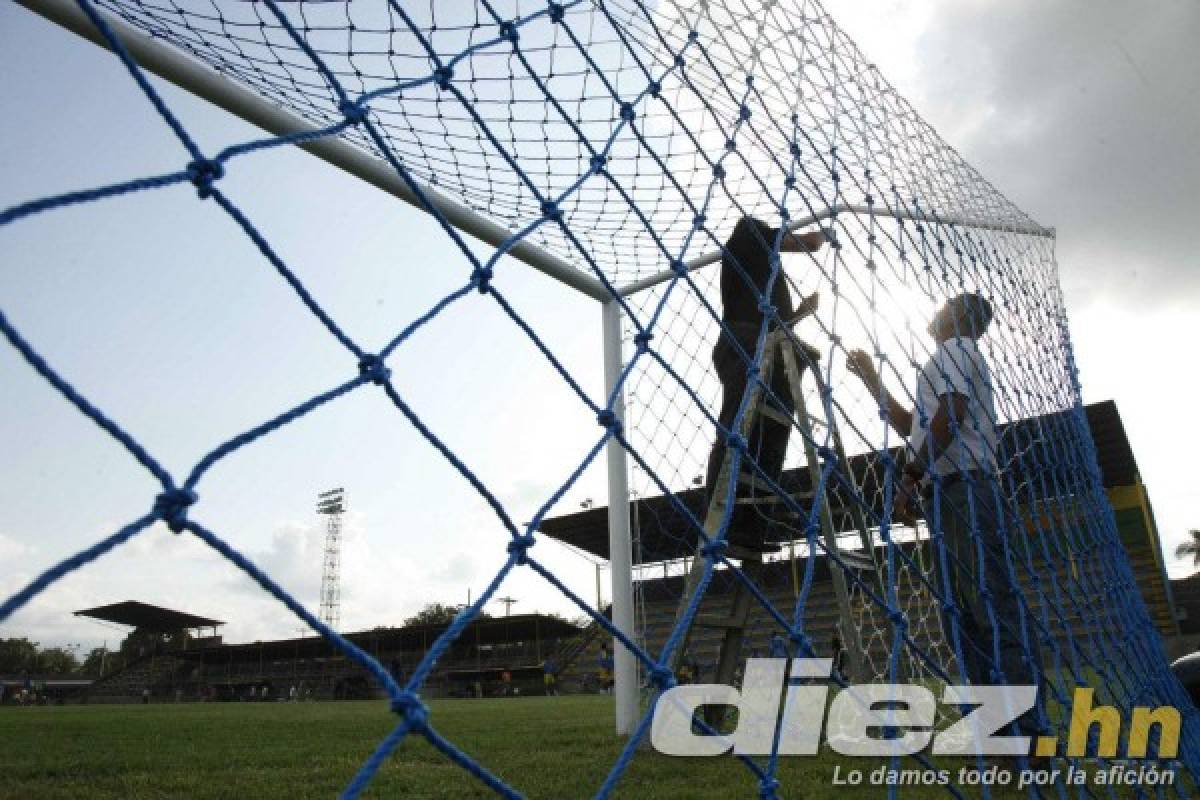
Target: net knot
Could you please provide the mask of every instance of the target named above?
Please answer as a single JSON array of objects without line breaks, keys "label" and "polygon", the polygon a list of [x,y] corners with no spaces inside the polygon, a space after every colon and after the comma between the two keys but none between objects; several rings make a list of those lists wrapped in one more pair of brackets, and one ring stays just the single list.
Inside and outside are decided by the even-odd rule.
[{"label": "net knot", "polygon": [[943,614],[956,619],[960,617],[960,612],[956,604],[948,601],[942,604],[941,609]]},{"label": "net knot", "polygon": [[657,98],[661,95],[662,85],[657,81],[653,81],[648,85],[647,90],[651,96]]},{"label": "net knot", "polygon": [[816,449],[823,461],[836,463],[838,460],[838,456],[834,450],[827,446],[821,446]]},{"label": "net knot", "polygon": [[726,443],[728,447],[738,452],[745,453],[748,448],[747,440],[737,432],[730,432],[726,438]]},{"label": "net knot", "polygon": [[493,277],[493,270],[487,266],[479,266],[472,272],[471,283],[481,294],[487,294],[490,290],[490,282]]},{"label": "net knot", "polygon": [[682,68],[686,63],[684,58],[682,54],[676,54],[674,58],[674,63],[675,67]]},{"label": "net knot", "polygon": [[739,112],[739,119],[742,121],[746,121],[750,119],[752,115],[751,109],[746,105],[741,105]]},{"label": "net knot", "polygon": [[499,33],[501,38],[515,45],[519,38],[519,33],[516,25],[511,21],[504,21],[499,27]]},{"label": "net knot", "polygon": [[757,363],[752,363],[747,369],[746,373],[748,382],[752,382],[757,381],[761,374],[761,369]]},{"label": "net knot", "polygon": [[796,179],[794,174],[789,174],[785,179],[784,183],[785,187],[790,189],[795,187],[796,183]]},{"label": "net knot", "polygon": [[723,540],[712,540],[701,547],[701,552],[706,558],[710,558],[716,560],[722,557],[728,548],[728,541]]},{"label": "net knot", "polygon": [[422,730],[427,726],[429,713],[429,709],[413,691],[403,690],[400,694],[393,698],[390,705],[392,712],[403,717],[412,730]]},{"label": "net knot", "polygon": [[795,647],[799,653],[807,653],[811,652],[811,639],[805,634],[800,632],[790,633],[788,638]]},{"label": "net knot", "polygon": [[773,800],[778,797],[776,791],[780,786],[780,782],[776,779],[765,775],[759,782],[758,791],[759,797],[763,800]]},{"label": "net knot", "polygon": [[636,116],[636,112],[632,104],[627,102],[623,102],[620,107],[620,118],[627,122],[632,122]]},{"label": "net knot", "polygon": [[725,168],[720,164],[718,163],[713,165],[712,170],[713,175],[716,180],[721,180],[725,178],[726,174]]},{"label": "net knot", "polygon": [[562,213],[557,203],[551,200],[543,201],[540,208],[543,215],[546,219],[558,221],[562,219]]},{"label": "net knot", "polygon": [[440,89],[445,90],[449,89],[454,76],[454,71],[452,67],[448,66],[440,66],[433,73],[436,84]]},{"label": "net knot", "polygon": [[212,192],[212,184],[224,176],[224,167],[220,162],[206,159],[198,159],[187,166],[187,174],[190,181],[196,188],[198,196],[203,199],[209,197]]},{"label": "net knot", "polygon": [[697,229],[701,228],[705,225],[706,221],[706,216],[703,214],[699,214],[694,217],[693,222],[693,228]]},{"label": "net knot", "polygon": [[777,308],[766,298],[762,298],[758,304],[758,310],[765,316],[773,316]]},{"label": "net knot", "polygon": [[523,535],[515,536],[508,544],[506,549],[508,553],[517,555],[517,563],[522,565],[526,563],[527,559],[527,551],[537,543],[533,534],[525,534]]},{"label": "net knot", "polygon": [[155,500],[154,507],[154,512],[157,517],[165,522],[170,530],[175,533],[179,533],[183,531],[187,521],[186,517],[187,509],[197,501],[198,496],[193,490],[177,488],[171,488],[158,495]]},{"label": "net knot", "polygon": [[599,172],[604,169],[607,159],[603,154],[598,154],[591,157],[589,161],[590,169],[594,172]]},{"label": "net knot", "polygon": [[633,338],[633,341],[639,352],[644,352],[649,349],[649,344],[653,337],[653,333],[646,331],[637,333]]},{"label": "net knot", "polygon": [[894,610],[889,613],[889,620],[891,621],[895,628],[901,631],[907,630],[909,624],[906,616],[901,610]]},{"label": "net knot", "polygon": [[565,17],[565,8],[562,4],[555,2],[550,2],[548,5],[548,16],[551,22],[557,24],[562,22]]},{"label": "net knot", "polygon": [[374,354],[366,354],[359,360],[358,367],[361,376],[369,380],[376,385],[382,386],[387,382],[390,377],[391,373],[390,369],[386,367],[382,358]]},{"label": "net knot", "polygon": [[676,259],[671,262],[671,270],[677,275],[681,277],[685,276],[688,272],[687,264],[682,259]]},{"label": "net knot", "polygon": [[347,99],[340,102],[338,108],[348,122],[352,125],[359,125],[366,119],[368,112],[368,108],[358,102]]},{"label": "net knot", "polygon": [[622,428],[621,423],[614,412],[610,409],[603,409],[598,413],[596,418],[599,425],[605,428],[611,433],[615,434],[620,432]]},{"label": "net knot", "polygon": [[675,686],[676,682],[673,673],[669,668],[657,664],[648,674],[647,679],[650,684],[663,691],[667,690]]}]

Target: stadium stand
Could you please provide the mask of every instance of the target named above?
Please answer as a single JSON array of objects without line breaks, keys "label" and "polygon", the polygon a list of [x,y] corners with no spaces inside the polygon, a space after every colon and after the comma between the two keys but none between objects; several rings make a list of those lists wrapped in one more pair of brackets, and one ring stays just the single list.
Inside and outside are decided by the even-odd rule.
[{"label": "stadium stand", "polygon": [[[137,702],[145,688],[153,701],[168,699],[237,701],[262,698],[262,687],[268,687],[267,699],[286,699],[294,686],[299,697],[309,699],[362,699],[376,696],[379,691],[359,665],[346,659],[341,651],[319,636],[226,645],[212,639],[180,639],[180,646],[161,645],[91,685],[89,700]],[[499,695],[504,687],[501,677],[507,671],[512,678],[508,686],[522,694],[542,694],[542,662],[547,659],[567,666],[578,652],[581,628],[565,620],[545,614],[526,614],[495,618],[477,618],[441,659],[428,684],[430,695],[473,696],[478,689],[485,696]],[[371,654],[400,679],[412,672],[431,644],[447,627],[448,623],[376,629],[345,634],[345,638]]]}]

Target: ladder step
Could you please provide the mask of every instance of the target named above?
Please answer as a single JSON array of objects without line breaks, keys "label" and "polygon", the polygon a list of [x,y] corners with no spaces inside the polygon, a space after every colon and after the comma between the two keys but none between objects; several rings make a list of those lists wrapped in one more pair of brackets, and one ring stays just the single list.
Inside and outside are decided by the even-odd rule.
[{"label": "ladder step", "polygon": [[876,569],[876,565],[873,559],[869,555],[855,551],[846,551],[838,550],[838,556],[847,567],[863,571],[872,571]]}]

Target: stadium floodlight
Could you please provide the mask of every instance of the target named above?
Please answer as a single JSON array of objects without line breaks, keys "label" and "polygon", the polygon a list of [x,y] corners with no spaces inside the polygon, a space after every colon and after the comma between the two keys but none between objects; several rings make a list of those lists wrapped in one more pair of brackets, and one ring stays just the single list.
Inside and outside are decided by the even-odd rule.
[{"label": "stadium floodlight", "polygon": [[[912,522],[893,512],[902,455],[876,393],[847,378],[847,359],[858,346],[890,383],[904,383],[934,352],[918,333],[935,304],[961,294],[987,299],[995,415],[969,420],[980,430],[1017,432],[994,446],[1006,467],[995,486],[1012,508],[1003,582],[1034,597],[1003,623],[1019,626],[1025,663],[1040,642],[1053,655],[1044,722],[1063,725],[1066,689],[1085,674],[1099,675],[1113,704],[1188,703],[1174,683],[1121,548],[1086,426],[1054,254],[1054,232],[1028,217],[955,152],[886,81],[814,0],[496,3],[305,3],[170,0],[165,9],[138,0],[17,0],[25,7],[118,54],[193,158],[178,172],[33,202],[0,213],[0,226],[69,205],[189,182],[244,223],[219,183],[226,170],[268,147],[292,143],[430,215],[466,266],[463,288],[445,302],[490,295],[534,344],[599,425],[595,447],[520,531],[478,476],[401,400],[384,362],[393,348],[374,355],[350,341],[249,222],[244,227],[303,302],[358,360],[354,388],[380,385],[424,438],[487,500],[511,536],[493,582],[441,635],[413,675],[428,676],[437,659],[489,601],[512,570],[529,567],[581,607],[613,640],[616,729],[622,736],[646,731],[638,670],[655,693],[669,686],[709,593],[738,586],[740,625],[775,629],[793,656],[851,638],[864,644],[858,669],[880,682],[898,677],[945,685],[966,666],[960,611],[940,522]],[[60,577],[160,520],[194,534],[232,560],[381,682],[403,720],[346,790],[355,796],[406,735],[431,735],[419,681],[403,688],[371,656],[337,634],[336,592],[323,589],[320,620],[212,532],[186,518],[196,486],[167,480],[152,514],[52,570],[0,606],[0,621]],[[601,453],[605,453],[612,615],[586,605],[529,551],[539,524]],[[495,288],[493,266],[508,255],[598,302],[602,390],[591,393]],[[154,73],[269,132],[270,138],[204,155],[142,73]],[[815,381],[789,388],[789,403],[762,376],[768,331],[785,323],[771,290],[782,286],[823,300],[795,329],[821,347],[806,350]],[[768,283],[746,289],[761,319],[757,340],[744,344],[718,306],[726,282],[752,284],[727,241],[746,218],[761,218],[774,231]],[[798,489],[781,485],[741,432],[750,398],[770,390],[793,453],[806,453],[808,483]],[[633,564],[676,563],[687,557],[695,567],[676,598],[677,620],[660,640],[637,628]],[[132,440],[78,395],[1,316],[0,330],[36,370],[128,448]],[[764,562],[729,548],[734,516],[766,522],[788,549]],[[316,511],[329,517],[325,568],[336,574],[344,493],[321,492]],[[835,623],[813,621],[818,563],[839,588]],[[780,259],[783,232],[821,228],[827,248]],[[629,500],[653,513],[659,554],[640,530],[635,560]],[[719,419],[720,393],[733,373],[746,379],[734,422]],[[701,491],[712,447],[733,512]],[[499,792],[516,791],[459,752],[454,759]],[[630,741],[599,792],[606,795],[623,773],[638,742]],[[286,424],[283,416],[217,453],[221,456]],[[764,796],[774,781],[775,759],[754,774]],[[723,375],[713,348],[737,342]],[[739,482],[771,492],[769,502],[739,494]],[[463,232],[494,248],[484,257],[466,242]],[[1200,753],[1189,738],[1184,759],[1195,767]],[[413,330],[442,312],[441,304],[413,324]]]},{"label": "stadium floodlight", "polygon": [[340,625],[340,574],[342,527],[342,515],[345,511],[344,488],[336,488],[319,493],[318,500],[317,513],[326,516],[326,532],[322,556],[322,574],[319,613],[320,618],[330,630],[337,631]]}]

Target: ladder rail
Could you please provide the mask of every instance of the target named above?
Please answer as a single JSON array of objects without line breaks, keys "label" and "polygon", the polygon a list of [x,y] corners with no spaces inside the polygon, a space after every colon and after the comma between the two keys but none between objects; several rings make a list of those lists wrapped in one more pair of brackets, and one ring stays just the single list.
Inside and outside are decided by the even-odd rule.
[{"label": "ladder rail", "polygon": [[[802,438],[815,503],[822,504],[818,516],[819,524],[841,617],[845,623],[842,633],[843,646],[848,645],[847,651],[852,680],[864,674],[863,648],[857,626],[853,624],[853,610],[845,574],[837,568],[833,556],[841,553],[827,492],[818,492],[817,488],[821,482],[821,468],[810,426],[809,435]],[[780,344],[780,352],[799,420],[808,420],[800,371],[796,363],[795,349],[789,341]],[[826,426],[832,432],[832,420]],[[810,548],[810,558],[814,555]]]}]

